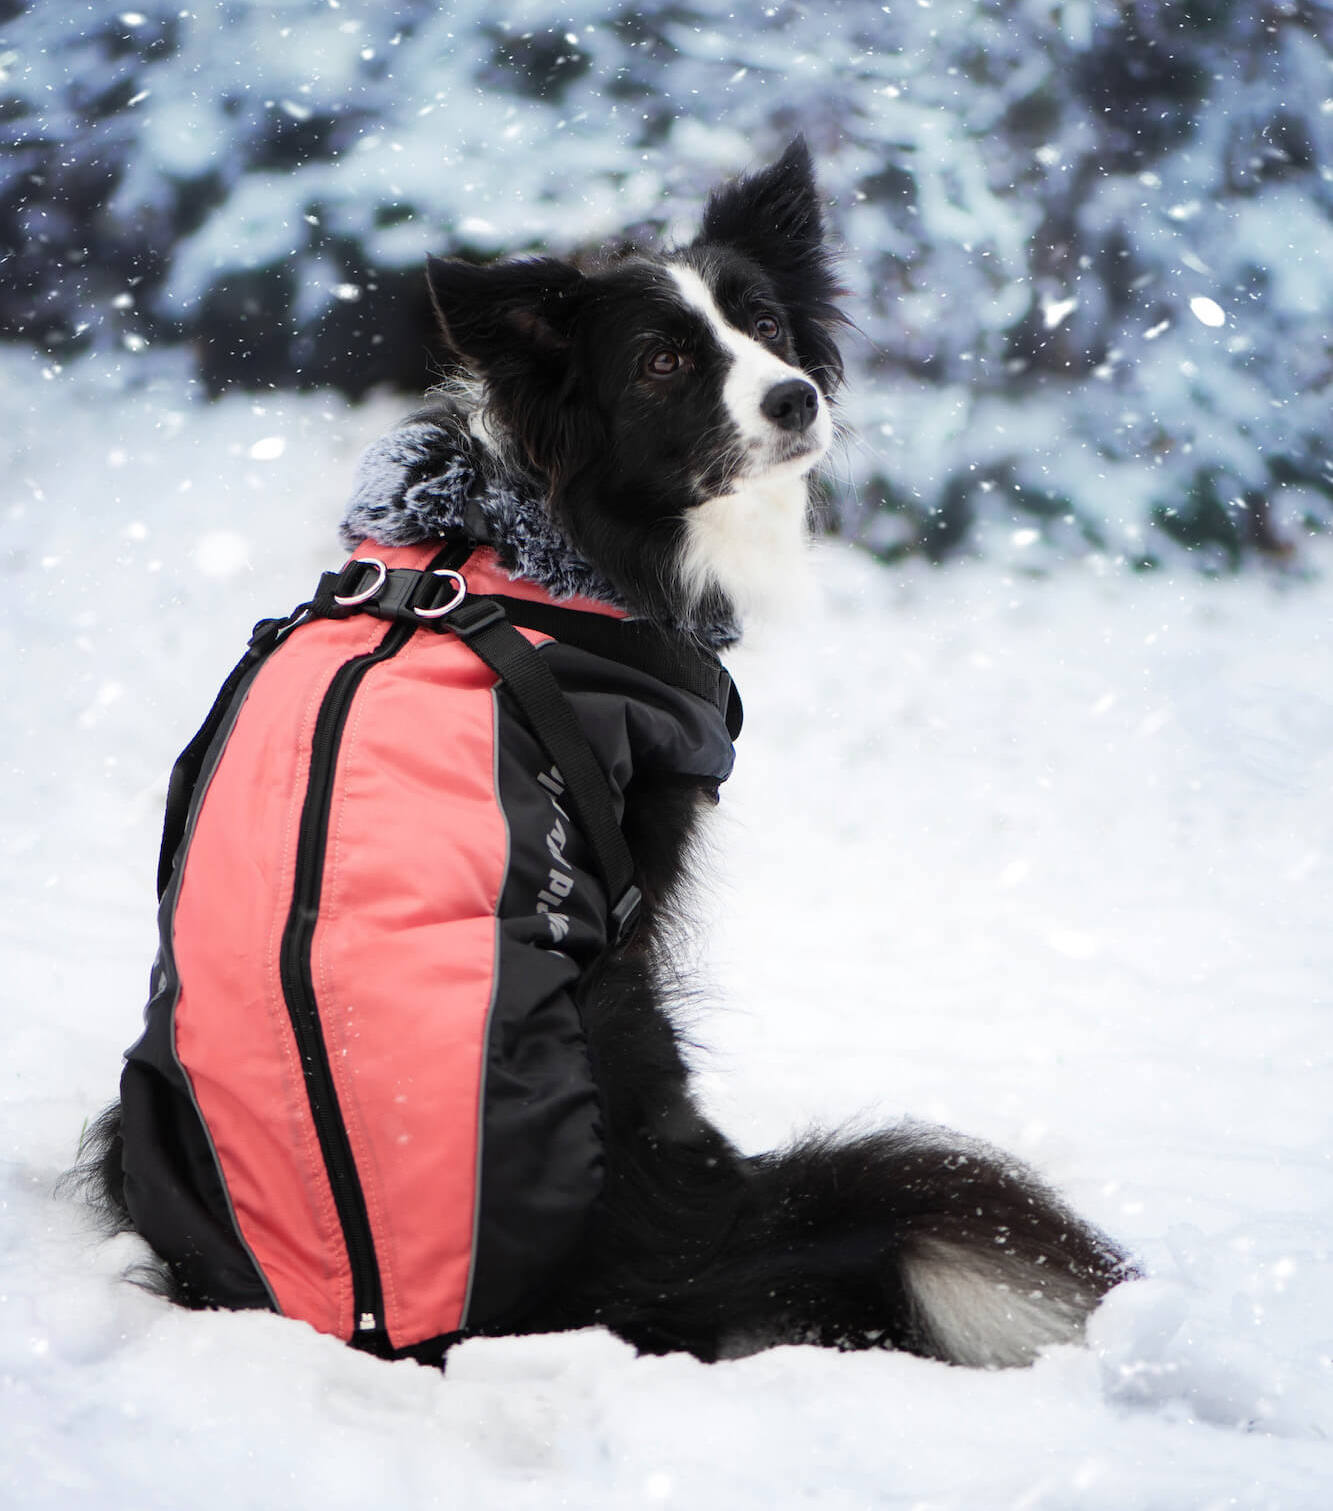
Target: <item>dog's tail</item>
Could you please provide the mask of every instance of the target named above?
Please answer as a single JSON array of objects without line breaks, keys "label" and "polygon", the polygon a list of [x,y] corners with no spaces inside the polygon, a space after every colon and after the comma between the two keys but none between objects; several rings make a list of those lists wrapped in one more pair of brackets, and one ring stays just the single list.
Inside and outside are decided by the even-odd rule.
[{"label": "dog's tail", "polygon": [[728,1231],[704,1264],[671,1281],[659,1274],[651,1295],[631,1284],[601,1312],[601,1320],[650,1351],[684,1347],[704,1358],[735,1357],[783,1343],[809,1343],[846,1349],[897,1348],[961,1365],[1000,1367],[1028,1364],[1044,1346],[1081,1339],[1087,1317],[1110,1288],[1135,1272],[1113,1242],[1079,1218],[1027,1168],[985,1145],[930,1126],[910,1124],[855,1138],[810,1137],[787,1150],[749,1160]]},{"label": "dog's tail", "polygon": [[[785,1260],[772,1276],[775,1296],[787,1295],[778,1319],[825,1342],[851,1347],[885,1343],[958,1364],[995,1367],[1027,1364],[1047,1345],[1081,1339],[1086,1318],[1110,1287],[1133,1274],[1125,1256],[1110,1240],[1081,1219],[1030,1170],[990,1147],[938,1128],[912,1123],[847,1142],[819,1137],[754,1163],[762,1207]],[[748,1343],[742,1331],[729,1341],[732,1348]],[[888,1317],[878,1335],[875,1313]]]}]

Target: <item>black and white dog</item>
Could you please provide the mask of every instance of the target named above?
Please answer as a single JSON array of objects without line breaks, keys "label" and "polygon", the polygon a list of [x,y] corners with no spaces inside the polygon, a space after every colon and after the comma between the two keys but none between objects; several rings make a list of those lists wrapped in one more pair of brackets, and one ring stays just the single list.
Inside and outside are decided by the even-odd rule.
[{"label": "black and white dog", "polygon": [[[547,257],[484,265],[433,261],[430,282],[449,348],[465,373],[435,411],[434,428],[454,433],[472,468],[457,508],[481,507],[502,555],[561,589],[612,598],[628,611],[717,647],[734,641],[747,611],[788,590],[804,555],[811,474],[828,452],[835,432],[829,402],[840,380],[838,291],[806,147],[797,141],[774,166],[713,193],[697,240],[666,254],[629,253],[583,267]],[[673,933],[685,908],[696,823],[716,794],[695,783],[637,778],[628,791],[623,826],[646,905],[637,943],[603,962],[582,1000],[583,1027],[601,1101],[607,1180],[591,1225],[563,1276],[506,1329],[529,1332],[603,1324],[646,1351],[686,1350],[708,1361],[782,1343],[901,1348],[955,1363],[989,1367],[1028,1363],[1044,1345],[1074,1340],[1105,1291],[1131,1273],[1122,1254],[1012,1159],[943,1130],[909,1124],[871,1135],[811,1137],[781,1152],[745,1157],[695,1107],[673,1013]],[[385,476],[398,475],[397,503],[425,476],[420,428],[376,462],[347,528],[351,539],[383,526]],[[114,1110],[85,1152],[85,1172],[126,1227]],[[450,497],[439,477],[428,478],[434,507]]]},{"label": "black and white dog", "polygon": [[540,480],[552,513],[576,550],[614,584],[637,614],[698,630],[741,619],[756,600],[800,574],[809,504],[808,475],[829,450],[834,431],[828,400],[843,372],[834,334],[843,320],[805,150],[801,145],[768,172],[712,197],[698,241],[669,257],[630,256],[590,274],[560,260],[541,258],[481,267],[433,261],[430,281],[449,344],[484,385],[473,425],[510,466]]}]

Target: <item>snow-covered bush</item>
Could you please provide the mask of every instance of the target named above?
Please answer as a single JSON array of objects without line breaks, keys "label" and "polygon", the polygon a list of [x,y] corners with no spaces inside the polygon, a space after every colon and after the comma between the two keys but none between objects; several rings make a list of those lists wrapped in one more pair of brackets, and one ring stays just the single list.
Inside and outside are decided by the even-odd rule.
[{"label": "snow-covered bush", "polygon": [[420,388],[433,354],[420,264],[427,250],[472,255],[597,241],[626,229],[686,232],[709,183],[772,154],[798,129],[808,135],[834,208],[857,325],[845,410],[852,438],[830,502],[832,518],[882,556],[997,550],[1036,570],[1071,553],[1146,564],[1185,551],[1208,567],[1232,566],[1253,549],[1288,558],[1308,533],[1333,526],[1333,449],[1328,441],[1333,189],[1333,6],[1321,0],[828,0],[823,7],[773,0],[742,8],[723,0],[595,0],[571,15],[555,1],[218,0],[214,3],[0,0],[0,330],[44,347],[58,366],[83,354],[134,377],[164,344],[192,343],[204,387],[333,384],[355,394],[385,382]]}]

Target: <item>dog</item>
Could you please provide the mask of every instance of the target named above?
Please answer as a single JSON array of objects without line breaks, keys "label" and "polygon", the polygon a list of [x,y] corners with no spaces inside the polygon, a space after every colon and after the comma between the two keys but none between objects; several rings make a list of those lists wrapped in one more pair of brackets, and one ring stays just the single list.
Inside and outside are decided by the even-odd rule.
[{"label": "dog", "polygon": [[[775,164],[714,191],[695,240],[665,252],[628,249],[584,263],[542,256],[483,265],[432,259],[427,273],[454,374],[432,403],[365,458],[343,535],[380,553],[353,559],[328,612],[341,613],[383,584],[386,554],[457,536],[490,551],[509,577],[596,616],[616,613],[708,658],[736,640],[745,616],[788,594],[804,558],[812,476],[834,442],[833,399],[841,381],[839,288],[808,151],[798,138]],[[648,1354],[681,1350],[709,1362],[781,1344],[899,1349],[964,1366],[1026,1365],[1046,1346],[1075,1341],[1106,1290],[1134,1273],[1124,1253],[1018,1162],[972,1139],[911,1122],[874,1133],[810,1135],[777,1152],[746,1156],[698,1109],[674,1016],[678,952],[700,824],[730,766],[719,714],[657,691],[613,723],[694,730],[690,752],[662,765],[625,754],[616,792],[640,918],[632,938],[617,940],[605,927],[583,961],[560,1042],[576,1045],[551,1146],[574,1118],[596,1178],[530,1177],[584,1193],[533,1273],[499,1302],[444,1328],[417,1357],[439,1357],[463,1333],[529,1333],[603,1325]],[[197,1263],[218,1221],[280,1198],[201,1138],[161,1181],[165,1201],[192,1179],[213,1190],[212,1216],[191,1218],[169,1244],[155,1236],[150,1161],[125,1154],[166,1092],[160,1078],[102,1116],[81,1152],[81,1176],[118,1228],[138,1227],[164,1256],[167,1293],[191,1305],[283,1305],[274,1277],[228,1291],[216,1274],[250,1262],[235,1243],[207,1276]],[[572,858],[579,828],[555,764],[535,776],[541,900],[524,904],[525,938],[544,966],[576,957],[578,890],[596,890]],[[374,1350],[393,1357],[409,1350],[384,1330],[379,1289],[360,1314]],[[428,1203],[397,1219],[419,1227],[440,1220]],[[175,1079],[183,1101],[207,1110],[204,1090]],[[522,1164],[547,1137],[528,1132],[512,1158]],[[381,1196],[361,1202],[367,1241]],[[228,1096],[265,1097],[243,1077]],[[394,955],[379,953],[392,1002]],[[588,1095],[565,1094],[586,1068]],[[273,634],[305,636],[298,617]],[[170,1078],[175,1048],[158,1057]]]}]

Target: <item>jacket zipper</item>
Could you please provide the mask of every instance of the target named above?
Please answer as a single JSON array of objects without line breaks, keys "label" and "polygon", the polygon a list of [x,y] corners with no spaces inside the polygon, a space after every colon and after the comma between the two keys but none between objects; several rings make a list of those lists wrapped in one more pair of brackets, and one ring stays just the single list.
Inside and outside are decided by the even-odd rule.
[{"label": "jacket zipper", "polygon": [[346,1247],[352,1281],[354,1316],[353,1343],[372,1347],[385,1329],[382,1288],[365,1198],[340,1109],[314,991],[311,952],[323,881],[324,859],[337,759],[350,708],[358,687],[371,668],[395,655],[413,635],[412,625],[393,624],[375,650],[347,661],[334,675],[321,704],[312,738],[308,784],[299,828],[292,902],[280,947],[280,978],[303,1070],[309,1103]]}]

